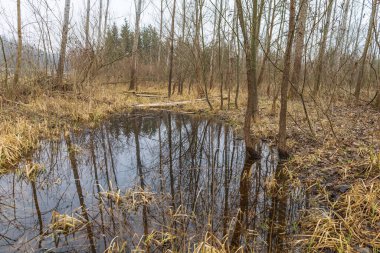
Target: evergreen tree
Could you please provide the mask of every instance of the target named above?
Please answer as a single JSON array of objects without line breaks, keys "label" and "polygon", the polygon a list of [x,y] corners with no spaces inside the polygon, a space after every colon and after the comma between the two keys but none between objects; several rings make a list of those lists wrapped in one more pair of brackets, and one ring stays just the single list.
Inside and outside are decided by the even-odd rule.
[{"label": "evergreen tree", "polygon": [[121,44],[122,44],[119,36],[119,32],[117,27],[115,23],[114,23],[112,27],[107,31],[105,42],[105,53],[107,61],[111,61],[121,57],[124,53],[122,49]]}]

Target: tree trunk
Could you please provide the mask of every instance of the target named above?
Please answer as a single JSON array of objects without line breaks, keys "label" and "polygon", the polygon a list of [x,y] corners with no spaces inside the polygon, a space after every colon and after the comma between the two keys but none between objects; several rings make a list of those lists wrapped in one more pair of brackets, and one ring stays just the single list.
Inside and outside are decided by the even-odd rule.
[{"label": "tree trunk", "polygon": [[220,0],[219,12],[218,21],[218,64],[218,71],[220,87],[220,110],[223,110],[223,82],[222,63],[222,57],[221,40],[222,40],[221,35],[222,31],[220,30],[222,29],[221,24],[222,18],[223,4],[223,0]]},{"label": "tree trunk", "polygon": [[22,36],[21,17],[21,0],[17,0],[17,27],[18,41],[17,50],[16,67],[14,75],[14,85],[16,86],[18,83],[21,70],[22,58]]},{"label": "tree trunk", "polygon": [[103,4],[102,0],[99,0],[99,18],[98,23],[99,21],[98,28],[98,39],[97,44],[98,48],[100,48],[102,41],[102,25],[103,9]]},{"label": "tree trunk", "polygon": [[235,100],[235,106],[237,110],[238,108],[238,104],[240,85],[240,50],[239,31],[239,26],[237,10],[236,3],[235,1],[234,17],[235,15],[235,23],[234,27],[236,35],[235,37],[236,51],[237,49],[236,58],[236,81]]},{"label": "tree trunk", "polygon": [[7,59],[4,46],[3,40],[1,36],[0,37],[0,44],[2,52],[2,55],[5,67],[4,78],[4,82],[6,90],[7,89],[9,88],[8,85],[8,68]]},{"label": "tree trunk", "polygon": [[[211,46],[210,66],[210,72],[209,70],[210,75],[209,80],[209,89],[211,90],[213,86],[214,78],[214,71],[215,53],[215,42],[217,22],[217,16],[218,10],[217,8],[218,4],[218,0],[217,0],[215,4],[214,15],[213,30]],[[218,28],[219,30],[219,27]]]},{"label": "tree trunk", "polygon": [[320,88],[322,74],[323,68],[323,62],[325,54],[326,46],[330,24],[333,4],[334,0],[329,0],[329,1],[326,12],[326,21],[324,25],[323,30],[322,38],[320,44],[317,61],[316,74],[314,87],[313,94],[314,96],[318,95]]},{"label": "tree trunk", "polygon": [[252,24],[258,24],[251,26],[251,48],[252,52],[251,55],[250,72],[251,77],[247,87],[249,87],[248,92],[249,99],[248,100],[248,105],[251,109],[247,110],[246,117],[251,117],[254,121],[258,120],[259,115],[258,104],[258,97],[257,74],[257,65],[258,43],[258,37],[259,31],[257,30],[259,27],[258,23],[260,22],[258,15],[258,0],[253,0],[253,11]]},{"label": "tree trunk", "polygon": [[135,27],[135,31],[133,41],[132,51],[131,70],[131,78],[130,83],[129,90],[137,90],[137,59],[138,47],[140,32],[140,21],[142,5],[142,0],[137,0],[136,12]]},{"label": "tree trunk", "polygon": [[360,100],[359,99],[364,76],[364,72],[367,55],[369,47],[371,43],[373,29],[375,20],[377,5],[378,0],[372,0],[372,8],[370,20],[368,29],[367,34],[367,36],[365,44],[361,58],[361,61],[359,67],[359,71],[357,80],[356,84],[355,93],[354,93],[356,101]]},{"label": "tree trunk", "polygon": [[287,37],[287,44],[284,59],[284,68],[281,85],[281,105],[280,114],[278,143],[279,153],[280,157],[287,157],[288,151],[286,146],[286,142],[287,108],[287,98],[288,88],[290,73],[290,68],[292,48],[295,26],[295,0],[290,0],[289,29]]},{"label": "tree trunk", "polygon": [[[257,41],[256,34],[257,34],[256,30],[257,26],[256,25],[252,25],[250,33],[250,39],[248,36],[246,25],[243,12],[241,0],[236,0],[237,8],[238,15],[241,28],[243,35],[244,43],[244,48],[246,56],[247,88],[248,86],[248,98],[246,111],[245,118],[244,128],[246,132],[250,132],[251,119],[253,118],[255,121],[258,117],[258,102],[256,70],[257,64],[256,65],[257,51],[254,49],[257,49],[256,45]],[[253,23],[256,24],[257,12],[257,0],[254,0],[253,7]]]},{"label": "tree trunk", "polygon": [[160,20],[159,37],[159,42],[158,53],[158,57],[157,61],[159,68],[161,64],[162,45],[162,41],[163,25],[163,11],[164,13],[163,6],[163,1],[165,0],[161,0],[160,11]]},{"label": "tree trunk", "polygon": [[85,45],[86,49],[89,49],[90,45],[89,31],[90,21],[90,10],[91,0],[87,0],[86,13],[85,30]]},{"label": "tree trunk", "polygon": [[[275,14],[276,7],[275,9],[276,3],[276,1],[273,2],[273,0],[271,0],[269,4],[268,20],[270,19],[269,29],[267,29],[265,44],[265,50],[261,67],[258,79],[258,87],[260,87],[264,77],[264,73],[266,69],[266,66],[268,59],[269,54],[270,56],[271,42],[273,32],[275,17],[276,17]],[[274,5],[272,8],[272,2],[273,4]],[[272,12],[269,11],[272,9]]]},{"label": "tree trunk", "polygon": [[173,68],[174,50],[174,36],[175,20],[176,2],[176,0],[174,0],[173,4],[172,17],[171,29],[170,36],[170,55],[169,59],[170,63],[169,73],[168,92],[168,97],[169,99],[171,95],[172,85],[172,80]]},{"label": "tree trunk", "polygon": [[58,65],[57,70],[57,85],[63,85],[63,79],[64,67],[65,63],[66,51],[68,36],[69,24],[70,4],[70,0],[65,0],[64,18],[63,23],[62,34],[60,52]]},{"label": "tree trunk", "polygon": [[110,0],[107,0],[106,5],[104,20],[103,35],[103,37],[104,39],[107,33],[108,24],[109,8]]},{"label": "tree trunk", "polygon": [[[256,58],[257,54],[256,39],[257,41],[256,34],[257,34],[256,30],[257,26],[252,24],[249,39],[248,34],[246,27],[246,23],[244,19],[242,4],[241,0],[236,0],[236,5],[240,26],[242,31],[243,39],[243,44],[246,57],[246,71],[247,79],[248,97],[244,123],[244,134],[247,147],[254,156],[258,158],[260,154],[254,150],[254,142],[251,138],[250,134],[251,132],[250,128],[252,117],[255,121],[258,117],[258,96],[257,91],[256,68]],[[253,18],[254,24],[256,24],[257,10],[257,0],[253,0]]]},{"label": "tree trunk", "polygon": [[295,50],[294,55],[295,55],[293,67],[293,71],[291,79],[292,84],[293,84],[290,91],[290,97],[294,97],[294,96],[298,91],[300,77],[301,75],[302,59],[304,47],[304,40],[306,23],[308,6],[308,1],[310,0],[300,0],[299,5],[299,19],[297,23],[296,33]]}]

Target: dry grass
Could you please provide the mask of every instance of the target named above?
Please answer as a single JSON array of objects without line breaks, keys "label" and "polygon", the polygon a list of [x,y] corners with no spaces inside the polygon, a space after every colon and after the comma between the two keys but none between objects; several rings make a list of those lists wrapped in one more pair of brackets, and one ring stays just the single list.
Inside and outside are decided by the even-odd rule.
[{"label": "dry grass", "polygon": [[145,244],[149,245],[153,245],[157,247],[163,247],[167,244],[169,244],[173,242],[176,238],[176,236],[168,232],[164,232],[158,231],[153,230],[150,234],[146,236],[145,240]]},{"label": "dry grass", "polygon": [[316,252],[328,249],[338,252],[355,252],[357,246],[380,250],[380,181],[376,180],[372,182],[367,183],[361,182],[354,185],[350,191],[344,194],[335,202],[330,202],[326,196],[325,200],[327,207],[326,209],[317,208],[311,209],[300,223],[305,234],[299,243],[302,243],[309,252]]},{"label": "dry grass", "polygon": [[[138,97],[128,91],[128,85],[112,85],[106,86],[102,86],[92,87],[85,91],[77,93],[70,92],[63,93],[55,92],[47,94],[40,92],[33,95],[25,97],[20,101],[12,101],[0,96],[0,168],[3,172],[17,164],[20,159],[29,151],[37,147],[39,138],[47,138],[58,136],[64,128],[79,128],[83,123],[92,126],[114,113],[125,111],[133,109],[134,105],[154,102],[167,101],[167,98],[152,98]],[[155,84],[144,87],[144,91],[153,93],[166,94],[166,89]],[[192,94],[183,96],[174,95],[170,101],[185,100],[192,100],[196,98],[196,94]],[[206,104],[203,102],[199,102],[191,106],[187,106],[193,110],[196,108],[204,108]]]},{"label": "dry grass", "polygon": [[0,136],[0,168],[4,168],[6,166],[13,166],[23,154],[36,147],[36,143],[38,134],[38,130],[26,119],[5,119],[3,118],[0,124],[1,133]]},{"label": "dry grass", "polygon": [[124,242],[119,242],[117,237],[115,237],[110,243],[109,247],[103,252],[106,253],[121,253],[126,252],[127,248],[127,244],[124,240]]},{"label": "dry grass", "polygon": [[114,191],[105,191],[101,193],[102,196],[110,200],[120,206],[124,209],[130,211],[134,210],[135,212],[140,206],[153,204],[155,200],[155,193],[147,191],[144,190],[138,187],[134,187],[136,188],[129,189],[124,193],[126,194],[121,194],[120,190],[116,192]]},{"label": "dry grass", "polygon": [[45,168],[40,164],[31,162],[27,162],[23,167],[17,169],[18,174],[22,177],[27,179],[30,181],[35,181],[39,175],[45,171]]},{"label": "dry grass", "polygon": [[60,233],[65,234],[69,234],[77,232],[85,226],[85,223],[81,217],[75,218],[77,217],[66,215],[68,214],[61,214],[53,210],[51,222],[49,226],[50,230],[54,233],[58,234]]},{"label": "dry grass", "polygon": [[[288,143],[293,155],[291,160],[286,165],[296,182],[300,176],[302,183],[325,186],[328,182],[353,184],[354,186],[347,196],[351,196],[349,201],[343,197],[339,199],[338,204],[330,205],[327,212],[317,208],[311,211],[319,219],[313,219],[309,216],[309,226],[303,227],[308,231],[316,231],[313,243],[309,240],[314,233],[308,234],[307,242],[310,247],[317,250],[323,247],[322,241],[318,244],[320,238],[333,238],[327,244],[341,250],[351,250],[356,243],[378,243],[369,232],[350,231],[345,224],[363,226],[364,223],[357,224],[348,219],[354,214],[356,219],[368,222],[373,215],[354,191],[369,197],[379,193],[376,179],[369,183],[366,179],[379,178],[380,172],[380,113],[366,106],[350,106],[342,99],[335,101],[328,111],[328,116],[325,115],[324,101],[315,102],[308,100],[306,104],[315,135],[311,135],[300,101],[289,101]],[[137,104],[168,102],[167,98],[155,98],[139,97],[129,92],[127,85],[100,85],[78,93],[71,92],[46,94],[36,91],[33,96],[29,96],[17,102],[0,98],[0,172],[5,173],[16,165],[25,154],[37,147],[39,138],[50,138],[58,135],[66,128],[80,128],[82,124],[92,126],[114,113],[130,110]],[[219,91],[215,89],[209,94],[214,110],[210,110],[205,101],[194,101],[199,97],[194,90],[189,95],[186,90],[183,96],[174,94],[169,101],[191,100],[193,103],[169,109],[180,112],[194,112],[201,115],[214,115],[228,122],[237,128],[241,127],[243,122],[246,97],[246,92],[241,92],[237,110],[231,103],[230,110],[219,110]],[[273,105],[272,99],[261,95],[260,106],[260,119],[252,128],[255,135],[275,142],[278,127],[279,102]],[[104,196],[123,206],[127,203],[132,210],[151,201],[151,196],[144,191],[134,189],[134,193],[104,192]],[[200,252],[215,252],[223,252],[223,243],[219,244],[210,243],[211,237],[197,245]],[[147,84],[142,88],[146,93],[167,94],[166,84]],[[275,188],[277,182],[268,180],[267,187]],[[33,176],[35,170],[30,167],[27,174]],[[359,183],[358,178],[363,178],[367,184]],[[352,210],[346,218],[344,210]],[[327,234],[317,232],[326,229]],[[225,99],[224,109],[228,107]]]},{"label": "dry grass", "polygon": [[236,249],[235,249],[231,247],[228,241],[228,237],[226,237],[221,240],[211,233],[206,233],[206,234],[203,241],[196,244],[193,253],[235,253],[244,252],[244,247],[242,246]]}]

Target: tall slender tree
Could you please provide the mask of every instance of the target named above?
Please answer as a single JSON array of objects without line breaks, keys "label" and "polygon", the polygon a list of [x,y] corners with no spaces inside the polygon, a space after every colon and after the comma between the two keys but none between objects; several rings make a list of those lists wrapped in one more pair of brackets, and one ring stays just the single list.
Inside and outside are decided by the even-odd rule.
[{"label": "tall slender tree", "polygon": [[296,32],[295,50],[294,54],[295,56],[293,66],[293,70],[291,78],[291,82],[292,82],[290,97],[293,97],[294,95],[298,90],[299,85],[299,81],[301,74],[302,59],[304,47],[304,41],[306,24],[308,5],[309,0],[300,0],[299,3],[299,18],[297,23]]},{"label": "tall slender tree", "polygon": [[89,30],[90,26],[90,12],[91,4],[91,0],[87,0],[86,10],[86,14],[85,29],[85,46],[87,50],[90,46]]},{"label": "tall slender tree", "polygon": [[295,0],[291,0],[289,5],[290,9],[289,18],[289,26],[287,38],[287,44],[284,59],[284,67],[281,85],[281,102],[280,117],[279,126],[278,143],[279,153],[281,157],[286,157],[288,153],[286,143],[286,138],[287,116],[287,110],[288,90],[290,73],[291,57],[292,52],[293,40],[295,28]]},{"label": "tall slender tree", "polygon": [[16,67],[14,75],[14,81],[15,87],[18,83],[21,70],[22,58],[22,35],[21,16],[21,0],[17,0],[17,29],[18,39],[17,50]]},{"label": "tall slender tree", "polygon": [[106,6],[104,18],[103,36],[103,39],[106,35],[106,33],[108,28],[108,24],[109,12],[110,0],[107,0],[106,2]]},{"label": "tall slender tree", "polygon": [[130,81],[129,90],[133,90],[137,89],[137,60],[138,46],[140,34],[140,21],[142,10],[142,1],[144,0],[135,0],[135,9],[136,7],[135,14],[136,14],[135,21],[135,30],[133,40],[132,52],[131,69],[131,77]]},{"label": "tall slender tree", "polygon": [[4,81],[5,87],[6,89],[10,88],[8,86],[8,67],[7,58],[4,45],[4,42],[1,36],[0,37],[0,47],[2,52],[2,56],[4,63],[5,67],[4,76]]},{"label": "tall slender tree", "polygon": [[371,43],[374,26],[377,9],[378,0],[372,0],[372,7],[370,19],[367,34],[366,40],[362,54],[359,67],[359,71],[356,84],[355,93],[354,93],[356,101],[358,101],[360,96],[360,92],[363,84],[364,74],[365,65],[369,47]]},{"label": "tall slender tree", "polygon": [[334,0],[329,0],[326,11],[326,16],[325,23],[323,27],[323,31],[322,36],[320,43],[319,48],[317,59],[317,63],[314,86],[313,95],[318,95],[320,88],[323,69],[323,64],[326,48],[331,19],[332,11],[334,4]]},{"label": "tall slender tree", "polygon": [[254,152],[254,144],[251,140],[250,135],[251,120],[257,120],[259,115],[258,106],[258,102],[257,71],[258,37],[257,26],[258,18],[258,4],[257,0],[253,0],[252,5],[252,18],[250,30],[250,33],[248,33],[247,28],[248,27],[246,22],[242,4],[242,0],[236,0],[236,5],[239,22],[243,37],[243,46],[245,53],[248,96],[244,124],[244,131],[247,144],[247,148],[251,150],[250,152],[255,154],[258,158],[259,154]]},{"label": "tall slender tree", "polygon": [[57,70],[57,75],[56,77],[57,85],[62,85],[63,83],[63,78],[65,62],[66,54],[66,50],[68,38],[69,24],[70,4],[71,4],[70,0],[65,0],[64,17],[62,30],[61,41],[59,60]]},{"label": "tall slender tree", "polygon": [[174,36],[175,30],[174,32],[175,24],[175,20],[176,4],[176,0],[173,0],[173,5],[171,26],[170,37],[170,54],[169,59],[170,63],[169,72],[168,91],[168,97],[169,99],[171,95],[172,85],[173,65],[174,59]]},{"label": "tall slender tree", "polygon": [[103,1],[101,0],[99,0],[99,12],[98,23],[99,21],[98,26],[98,38],[97,43],[98,49],[101,45],[102,41],[102,26],[103,10]]}]

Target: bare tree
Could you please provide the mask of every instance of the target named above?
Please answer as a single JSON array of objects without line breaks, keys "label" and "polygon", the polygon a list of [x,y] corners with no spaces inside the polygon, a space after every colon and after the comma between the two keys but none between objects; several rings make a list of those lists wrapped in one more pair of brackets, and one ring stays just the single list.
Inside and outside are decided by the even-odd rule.
[{"label": "bare tree", "polygon": [[21,17],[21,0],[17,0],[17,27],[18,41],[17,50],[16,67],[14,75],[14,85],[16,86],[18,84],[21,70],[22,58],[22,36]]},{"label": "bare tree", "polygon": [[107,35],[106,34],[108,27],[108,22],[109,10],[110,0],[107,0],[106,2],[106,6],[104,18],[103,36],[103,37]]},{"label": "bare tree", "polygon": [[66,54],[66,50],[68,38],[69,24],[70,4],[70,0],[65,0],[64,17],[62,31],[61,44],[60,49],[59,60],[57,70],[57,75],[56,77],[57,85],[63,85],[63,77],[65,62]]},{"label": "bare tree", "polygon": [[365,65],[369,47],[371,43],[372,35],[373,32],[375,19],[378,0],[372,0],[372,8],[370,20],[368,29],[367,34],[366,40],[361,58],[360,64],[359,67],[359,71],[357,80],[356,84],[355,93],[354,93],[356,101],[358,101],[360,96],[360,93],[363,81]]},{"label": "bare tree", "polygon": [[257,53],[258,49],[257,44],[257,39],[258,34],[257,30],[258,14],[258,5],[257,0],[253,0],[253,4],[252,23],[250,33],[248,34],[246,21],[245,21],[243,9],[241,0],[236,0],[236,5],[240,26],[242,31],[243,39],[243,43],[246,59],[246,69],[248,93],[248,98],[245,119],[244,128],[246,133],[250,132],[251,119],[253,118],[255,121],[258,117],[258,104],[257,81],[256,73],[257,71]]},{"label": "bare tree", "polygon": [[299,81],[301,73],[302,62],[302,58],[304,47],[304,42],[306,22],[307,17],[308,3],[309,0],[300,0],[299,5],[299,18],[297,23],[296,32],[295,50],[294,55],[295,55],[291,80],[292,84],[293,84],[291,90],[290,96],[293,97],[296,92],[297,92],[299,85]]},{"label": "bare tree", "polygon": [[91,0],[87,0],[86,10],[86,14],[85,29],[85,42],[86,48],[87,50],[90,46],[89,30],[90,24],[90,10]]},{"label": "bare tree", "polygon": [[333,6],[334,0],[329,0],[326,12],[326,16],[325,23],[323,27],[323,32],[322,37],[320,43],[319,50],[317,58],[317,63],[315,81],[314,86],[313,95],[318,95],[320,88],[322,74],[323,68],[323,62],[325,54],[326,49],[326,45],[328,37],[329,28],[330,28],[331,17]]},{"label": "bare tree", "polygon": [[[160,17],[159,34],[159,42],[158,53],[158,57],[157,62],[160,67],[161,61],[162,47],[162,43],[163,26],[163,13],[164,15],[163,2],[165,0],[161,0],[160,3]],[[184,13],[183,15],[185,15]]]},{"label": "bare tree", "polygon": [[281,85],[281,102],[280,117],[279,126],[278,143],[279,153],[281,157],[286,157],[288,153],[286,145],[286,138],[287,116],[287,100],[290,72],[290,68],[292,48],[295,26],[295,0],[290,0],[289,28],[287,38],[287,44],[284,59],[284,67]]},{"label": "bare tree", "polygon": [[168,97],[169,99],[171,95],[172,85],[173,65],[174,59],[174,38],[175,18],[176,4],[176,0],[172,0],[175,2],[173,2],[172,19],[171,25],[170,40],[170,54],[169,59],[170,63],[169,72],[168,93]]},{"label": "bare tree", "polygon": [[2,37],[0,35],[0,46],[2,51],[2,55],[5,66],[4,77],[4,81],[5,87],[6,89],[10,88],[8,86],[8,66],[7,59],[5,51],[4,44]]},{"label": "bare tree", "polygon": [[101,0],[99,0],[99,14],[98,23],[99,21],[98,26],[98,37],[97,46],[100,47],[102,42],[102,25],[103,9],[103,1]]},{"label": "bare tree", "polygon": [[[275,9],[276,1],[274,0],[270,0],[269,4],[268,19],[271,22],[267,24],[269,27],[267,29],[265,43],[265,50],[263,58],[258,79],[258,86],[260,86],[263,81],[264,75],[266,68],[267,62],[269,58],[270,53],[272,36],[273,32],[274,25],[276,14],[275,16],[276,7]],[[274,5],[272,8],[272,4]]]},{"label": "bare tree", "polygon": [[131,70],[131,77],[130,81],[129,90],[133,90],[137,89],[137,59],[138,47],[140,32],[140,20],[142,9],[142,1],[144,0],[135,0],[135,5],[136,9],[135,14],[136,12],[135,25],[135,31],[133,41],[132,51]]}]

